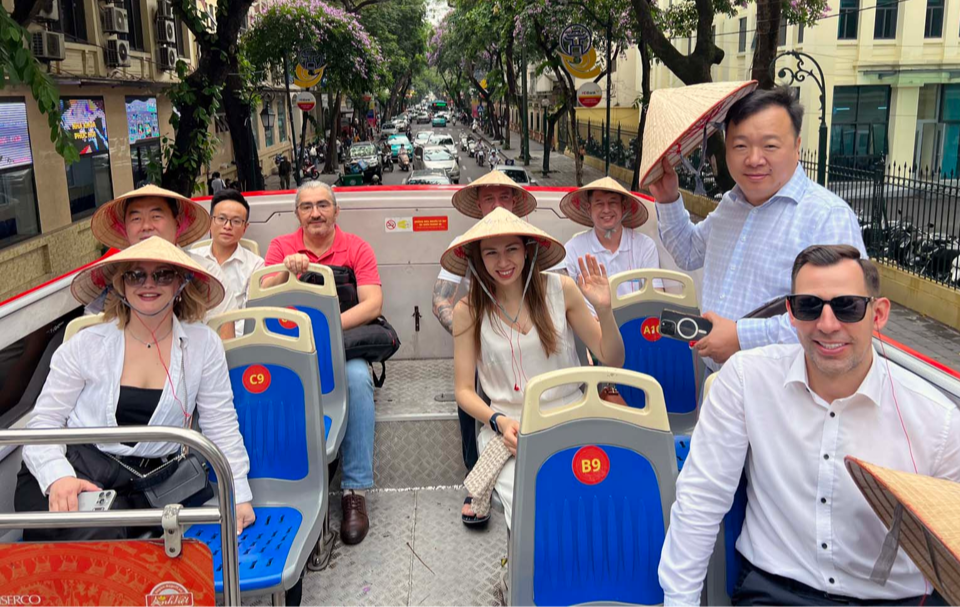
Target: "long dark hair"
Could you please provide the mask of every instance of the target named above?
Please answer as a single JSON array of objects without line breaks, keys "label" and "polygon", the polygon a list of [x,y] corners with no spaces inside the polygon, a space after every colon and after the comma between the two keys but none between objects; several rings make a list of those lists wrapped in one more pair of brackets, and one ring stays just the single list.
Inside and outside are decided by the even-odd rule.
[{"label": "long dark hair", "polygon": [[[526,298],[530,315],[537,330],[541,345],[545,354],[549,357],[558,351],[558,334],[551,317],[546,301],[546,280],[539,268],[534,268]],[[482,356],[481,333],[482,324],[484,317],[492,323],[498,314],[496,305],[480,286],[476,275],[472,275],[468,296],[473,318],[473,334],[478,357]],[[469,258],[481,281],[490,293],[496,294],[497,284],[483,263],[479,241],[466,246]],[[525,238],[524,242],[527,253],[523,267],[520,273],[520,281],[526,281],[528,266],[533,258],[532,249],[538,245],[534,240]]]}]

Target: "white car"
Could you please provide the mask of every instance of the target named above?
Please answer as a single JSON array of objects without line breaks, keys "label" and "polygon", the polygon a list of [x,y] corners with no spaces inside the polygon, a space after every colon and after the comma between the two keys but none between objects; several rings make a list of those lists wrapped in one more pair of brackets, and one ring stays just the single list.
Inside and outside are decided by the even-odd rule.
[{"label": "white car", "polygon": [[429,142],[430,146],[440,146],[447,150],[452,156],[457,157],[457,147],[453,139],[450,135],[440,133],[436,133],[430,137]]},{"label": "white car", "polygon": [[418,170],[423,170],[438,169],[443,170],[454,184],[458,184],[460,179],[460,168],[458,160],[455,155],[450,154],[444,147],[438,146],[428,146],[415,151],[414,168]]},{"label": "white car", "polygon": [[415,135],[414,139],[413,144],[415,148],[422,147],[429,144],[430,139],[434,135],[434,131],[418,131]]},{"label": "white car", "polygon": [[502,172],[519,185],[524,185],[537,186],[538,182],[523,168],[512,165],[498,164],[492,169],[494,170]]},{"label": "white car", "polygon": [[386,122],[381,125],[381,137],[384,138],[394,135],[398,134],[398,128],[394,122]]}]

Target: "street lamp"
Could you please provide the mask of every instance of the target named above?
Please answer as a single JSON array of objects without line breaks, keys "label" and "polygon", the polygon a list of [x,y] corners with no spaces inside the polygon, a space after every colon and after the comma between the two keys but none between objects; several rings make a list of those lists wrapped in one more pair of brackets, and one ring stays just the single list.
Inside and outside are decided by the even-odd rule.
[{"label": "street lamp", "polygon": [[[828,131],[825,118],[826,105],[825,100],[825,82],[822,69],[817,61],[811,56],[805,53],[797,51],[785,51],[776,56],[770,66],[771,75],[776,71],[776,64],[779,59],[786,56],[792,56],[796,62],[796,68],[782,67],[777,74],[779,78],[785,80],[784,85],[789,86],[795,83],[803,83],[808,76],[817,84],[820,92],[820,124],[818,136],[818,154],[817,181],[821,186],[826,186],[826,164]],[[816,72],[804,65],[805,60],[810,60]]]},{"label": "street lamp", "polygon": [[272,103],[268,103],[264,105],[263,109],[260,114],[260,118],[265,130],[272,130],[275,122],[276,114],[271,111]]}]

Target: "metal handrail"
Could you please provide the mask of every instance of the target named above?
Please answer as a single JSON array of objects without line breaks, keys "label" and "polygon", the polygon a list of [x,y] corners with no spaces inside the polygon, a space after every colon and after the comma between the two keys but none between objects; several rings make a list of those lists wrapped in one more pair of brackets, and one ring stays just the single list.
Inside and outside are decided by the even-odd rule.
[{"label": "metal handrail", "polygon": [[[179,520],[185,523],[199,523],[220,522],[223,570],[223,598],[225,605],[240,605],[235,503],[235,490],[231,469],[225,456],[208,438],[193,430],[159,426],[126,426],[121,428],[25,429],[15,430],[0,430],[0,445],[55,445],[134,442],[173,442],[193,448],[210,464],[217,478],[219,508],[198,508],[181,510]],[[7,529],[47,527],[111,526],[120,524],[130,526],[160,526],[163,509],[146,509],[128,511],[0,514],[0,529]]]}]

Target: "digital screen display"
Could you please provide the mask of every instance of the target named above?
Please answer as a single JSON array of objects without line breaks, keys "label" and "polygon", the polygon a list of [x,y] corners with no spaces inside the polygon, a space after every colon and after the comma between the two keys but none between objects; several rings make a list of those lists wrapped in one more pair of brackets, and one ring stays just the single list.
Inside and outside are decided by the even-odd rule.
[{"label": "digital screen display", "polygon": [[126,103],[126,110],[128,126],[129,141],[131,145],[147,140],[159,138],[160,134],[157,110],[157,102],[155,98],[147,99],[128,99]]},{"label": "digital screen display", "polygon": [[33,163],[27,124],[26,107],[24,103],[0,103],[0,170]]},{"label": "digital screen display", "polygon": [[75,146],[81,155],[92,154],[108,151],[108,141],[104,103],[103,99],[61,99],[62,126],[71,137]]}]

